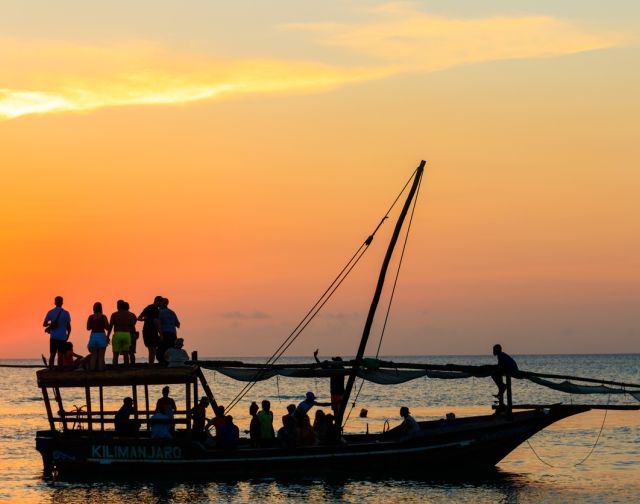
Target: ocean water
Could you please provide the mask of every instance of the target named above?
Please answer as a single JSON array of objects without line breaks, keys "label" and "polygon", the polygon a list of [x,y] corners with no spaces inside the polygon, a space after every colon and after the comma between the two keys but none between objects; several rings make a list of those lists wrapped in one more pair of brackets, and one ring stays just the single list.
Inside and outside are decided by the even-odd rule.
[{"label": "ocean water", "polygon": [[[35,431],[48,428],[44,407],[33,369],[0,368],[0,501],[5,502],[121,504],[126,503],[196,502],[293,502],[302,501],[527,503],[550,502],[640,502],[640,411],[593,411],[566,419],[539,433],[504,459],[491,475],[436,476],[413,479],[384,478],[359,480],[347,474],[337,479],[325,480],[311,474],[304,478],[291,480],[265,478],[231,482],[181,481],[179,473],[173,478],[71,484],[43,478],[41,457],[35,449]],[[380,431],[386,421],[399,424],[398,409],[406,404],[418,420],[442,418],[448,411],[460,416],[490,413],[495,387],[490,379],[442,380],[423,378],[399,385],[385,386],[365,383],[347,427],[348,431]],[[628,355],[541,355],[516,357],[520,366],[524,370],[601,378],[640,384],[640,354]],[[232,413],[242,430],[248,426],[248,404],[253,400],[270,399],[277,420],[284,412],[287,404],[299,402],[306,391],[311,390],[322,400],[328,396],[328,380],[302,380],[279,378],[258,383]],[[550,390],[523,380],[514,380],[513,389],[515,403],[550,403],[561,402],[614,404],[635,403],[631,396],[574,396]],[[244,385],[211,371],[204,371],[218,402],[226,405]],[[386,357],[395,361],[470,364],[491,364],[494,360],[489,356]],[[115,389],[105,397],[105,406],[116,409],[130,389]],[[66,407],[84,404],[83,395],[62,391]],[[364,407],[369,411],[366,419],[359,418],[357,412]],[[601,435],[591,455],[580,465],[575,466],[590,453],[602,428]],[[160,397],[160,387],[151,387],[151,397]],[[184,403],[177,390],[173,394],[180,408]],[[5,364],[34,363],[39,361],[0,361]],[[310,362],[306,359],[289,358],[282,362]],[[262,362],[258,359],[244,358],[248,362]]]}]

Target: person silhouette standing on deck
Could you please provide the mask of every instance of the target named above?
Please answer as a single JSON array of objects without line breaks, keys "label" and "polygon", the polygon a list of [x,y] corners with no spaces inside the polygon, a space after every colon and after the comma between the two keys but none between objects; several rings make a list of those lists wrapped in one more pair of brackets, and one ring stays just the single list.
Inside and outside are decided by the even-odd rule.
[{"label": "person silhouette standing on deck", "polygon": [[58,355],[58,365],[62,368],[62,355],[65,351],[65,347],[64,343],[68,340],[71,332],[71,320],[69,312],[63,309],[63,296],[56,296],[54,300],[55,307],[46,314],[43,324],[46,333],[50,334],[50,355],[48,365],[51,371],[54,366],[54,362],[56,354]]},{"label": "person silhouette standing on deck", "polygon": [[519,375],[519,370],[516,361],[509,355],[502,351],[502,348],[500,344],[495,344],[493,347],[493,355],[497,357],[498,363],[496,367],[496,372],[491,376],[498,388],[498,393],[494,396],[498,399],[500,407],[504,405],[504,394],[507,388],[503,380],[503,375],[506,375],[516,377]]},{"label": "person silhouette standing on deck", "polygon": [[[345,391],[344,376],[343,374],[337,375],[338,374],[330,376],[330,389],[331,407],[336,415],[340,408]],[[313,356],[317,363],[326,368],[343,370],[344,368],[342,358],[338,356],[332,357],[331,361],[320,361],[318,357],[319,349],[315,349]]]},{"label": "person silhouette standing on deck", "polygon": [[141,313],[138,318],[138,321],[144,321],[143,330],[142,329],[144,345],[147,347],[149,356],[148,361],[150,366],[153,365],[156,358],[156,350],[160,343],[160,334],[159,309],[163,302],[163,296],[156,296],[154,299],[154,303],[147,306]]}]

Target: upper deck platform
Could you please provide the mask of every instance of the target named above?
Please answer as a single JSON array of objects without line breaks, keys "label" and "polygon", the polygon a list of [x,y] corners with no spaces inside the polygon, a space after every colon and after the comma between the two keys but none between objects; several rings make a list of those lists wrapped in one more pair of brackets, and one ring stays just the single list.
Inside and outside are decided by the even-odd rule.
[{"label": "upper deck platform", "polygon": [[82,388],[89,387],[112,386],[149,385],[174,384],[183,384],[194,383],[201,375],[200,369],[197,365],[169,368],[156,366],[150,368],[147,364],[127,367],[121,366],[109,366],[103,371],[89,371],[79,370],[65,371],[44,369],[37,372],[37,383],[40,388],[49,387],[53,388],[74,387]]}]

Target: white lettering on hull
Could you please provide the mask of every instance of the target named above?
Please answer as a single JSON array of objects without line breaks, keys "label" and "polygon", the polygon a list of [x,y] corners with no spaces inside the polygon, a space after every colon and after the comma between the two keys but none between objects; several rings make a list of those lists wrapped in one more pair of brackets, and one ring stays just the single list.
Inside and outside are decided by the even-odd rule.
[{"label": "white lettering on hull", "polygon": [[91,458],[96,459],[129,460],[133,459],[148,460],[178,460],[182,458],[182,448],[175,446],[132,446],[110,445],[91,445]]}]

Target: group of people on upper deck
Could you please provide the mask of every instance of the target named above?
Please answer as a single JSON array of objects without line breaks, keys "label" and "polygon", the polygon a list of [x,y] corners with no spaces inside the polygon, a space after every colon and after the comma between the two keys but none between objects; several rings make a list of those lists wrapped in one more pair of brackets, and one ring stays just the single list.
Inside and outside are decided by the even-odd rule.
[{"label": "group of people on upper deck", "polygon": [[180,327],[180,322],[175,312],[168,307],[170,301],[162,296],[156,296],[153,303],[149,305],[137,316],[130,311],[129,303],[123,300],[116,301],[116,310],[109,318],[104,314],[101,302],[94,302],[92,313],[88,317],[86,325],[89,335],[87,347],[90,355],[84,356],[74,353],[73,343],[69,341],[71,332],[71,317],[69,312],[63,308],[63,296],[57,296],[54,301],[55,307],[48,311],[44,319],[43,325],[50,338],[50,353],[48,363],[49,368],[53,369],[57,355],[59,369],[105,370],[105,351],[110,344],[113,352],[113,364],[118,365],[121,354],[124,365],[135,364],[137,342],[140,333],[136,330],[136,322],[143,322],[142,334],[144,344],[148,351],[148,361],[151,366],[156,362],[170,367],[183,365],[189,358],[184,348],[184,340],[177,337],[177,331]]}]

